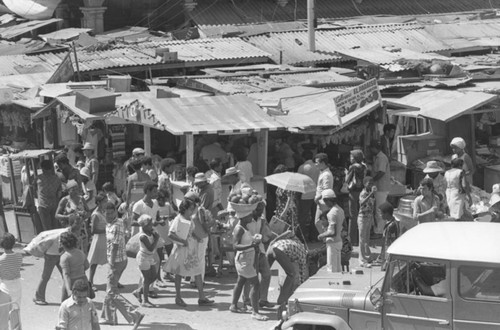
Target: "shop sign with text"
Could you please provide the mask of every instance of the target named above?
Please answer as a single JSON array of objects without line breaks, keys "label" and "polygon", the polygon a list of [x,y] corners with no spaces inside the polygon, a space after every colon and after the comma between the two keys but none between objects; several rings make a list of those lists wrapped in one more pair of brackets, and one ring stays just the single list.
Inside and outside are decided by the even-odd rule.
[{"label": "shop sign with text", "polygon": [[366,105],[371,103],[375,101],[380,101],[381,97],[379,88],[376,79],[372,79],[334,98],[334,101],[339,117],[343,117],[353,112],[358,109],[362,108]]}]

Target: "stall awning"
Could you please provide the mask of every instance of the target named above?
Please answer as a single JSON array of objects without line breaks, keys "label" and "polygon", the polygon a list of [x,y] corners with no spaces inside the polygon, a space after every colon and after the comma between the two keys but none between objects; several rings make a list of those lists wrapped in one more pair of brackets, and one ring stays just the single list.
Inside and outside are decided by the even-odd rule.
[{"label": "stall awning", "polygon": [[496,99],[497,95],[485,93],[479,91],[461,90],[441,90],[424,88],[406,96],[398,100],[398,103],[401,104],[420,108],[420,111],[406,111],[396,113],[401,116],[422,117],[448,122],[460,116],[471,112],[475,109]]},{"label": "stall awning", "polygon": [[221,96],[174,98],[156,98],[152,95],[148,97],[139,97],[132,95],[135,93],[128,93],[117,98],[117,110],[107,115],[107,117],[118,117],[125,120],[167,131],[175,135],[194,134],[226,134],[251,132],[265,130],[276,130],[284,128],[283,124],[267,114],[252,100],[245,96]]}]

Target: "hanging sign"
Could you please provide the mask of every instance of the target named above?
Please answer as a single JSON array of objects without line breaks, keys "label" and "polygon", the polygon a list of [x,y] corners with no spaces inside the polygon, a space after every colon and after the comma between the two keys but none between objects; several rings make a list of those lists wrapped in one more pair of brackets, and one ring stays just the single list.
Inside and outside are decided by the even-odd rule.
[{"label": "hanging sign", "polygon": [[159,121],[153,113],[151,109],[147,108],[143,103],[138,100],[136,100],[128,104],[120,107],[116,110],[105,115],[105,117],[112,119],[113,117],[117,117],[126,121],[131,121],[135,123],[150,126],[161,130],[165,130],[165,125]]},{"label": "hanging sign", "polygon": [[376,101],[380,102],[381,98],[380,91],[376,79],[371,79],[364,83],[334,98],[334,102],[337,110],[338,116],[341,118],[371,103]]}]

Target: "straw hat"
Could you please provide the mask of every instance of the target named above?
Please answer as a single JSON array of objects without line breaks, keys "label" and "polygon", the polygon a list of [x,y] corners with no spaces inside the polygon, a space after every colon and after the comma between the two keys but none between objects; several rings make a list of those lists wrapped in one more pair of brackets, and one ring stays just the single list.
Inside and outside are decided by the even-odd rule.
[{"label": "straw hat", "polygon": [[329,198],[336,198],[336,196],[335,192],[331,189],[327,189],[321,192],[322,199]]},{"label": "straw hat", "polygon": [[224,177],[232,175],[238,174],[240,171],[234,167],[231,167],[227,168],[225,172]]},{"label": "straw hat", "polygon": [[83,147],[82,150],[95,150],[95,149],[94,145],[88,142],[86,142]]},{"label": "straw hat", "polygon": [[66,189],[69,190],[73,188],[77,188],[78,186],[78,185],[77,181],[73,180],[69,180],[66,185]]},{"label": "straw hat", "polygon": [[184,199],[188,199],[194,202],[200,201],[199,194],[193,191],[189,191],[184,195]]},{"label": "straw hat", "polygon": [[437,161],[428,161],[425,168],[424,168],[423,172],[427,174],[428,173],[442,172],[443,170],[439,165]]},{"label": "straw hat", "polygon": [[135,148],[134,150],[133,148],[132,154],[135,156],[140,155],[144,155],[145,153],[144,149],[140,148]]},{"label": "straw hat", "polygon": [[207,182],[207,179],[205,174],[201,172],[200,173],[196,173],[194,179],[194,183],[197,184],[195,183]]}]

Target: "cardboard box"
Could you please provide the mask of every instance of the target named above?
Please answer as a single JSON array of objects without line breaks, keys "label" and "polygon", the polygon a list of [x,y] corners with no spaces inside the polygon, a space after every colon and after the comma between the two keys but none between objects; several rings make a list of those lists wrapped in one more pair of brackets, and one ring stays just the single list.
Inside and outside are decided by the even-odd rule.
[{"label": "cardboard box", "polygon": [[76,94],[75,106],[82,110],[91,114],[96,113],[108,112],[115,110],[115,106],[117,94],[112,93],[104,89],[90,89],[88,90],[78,91]]}]

